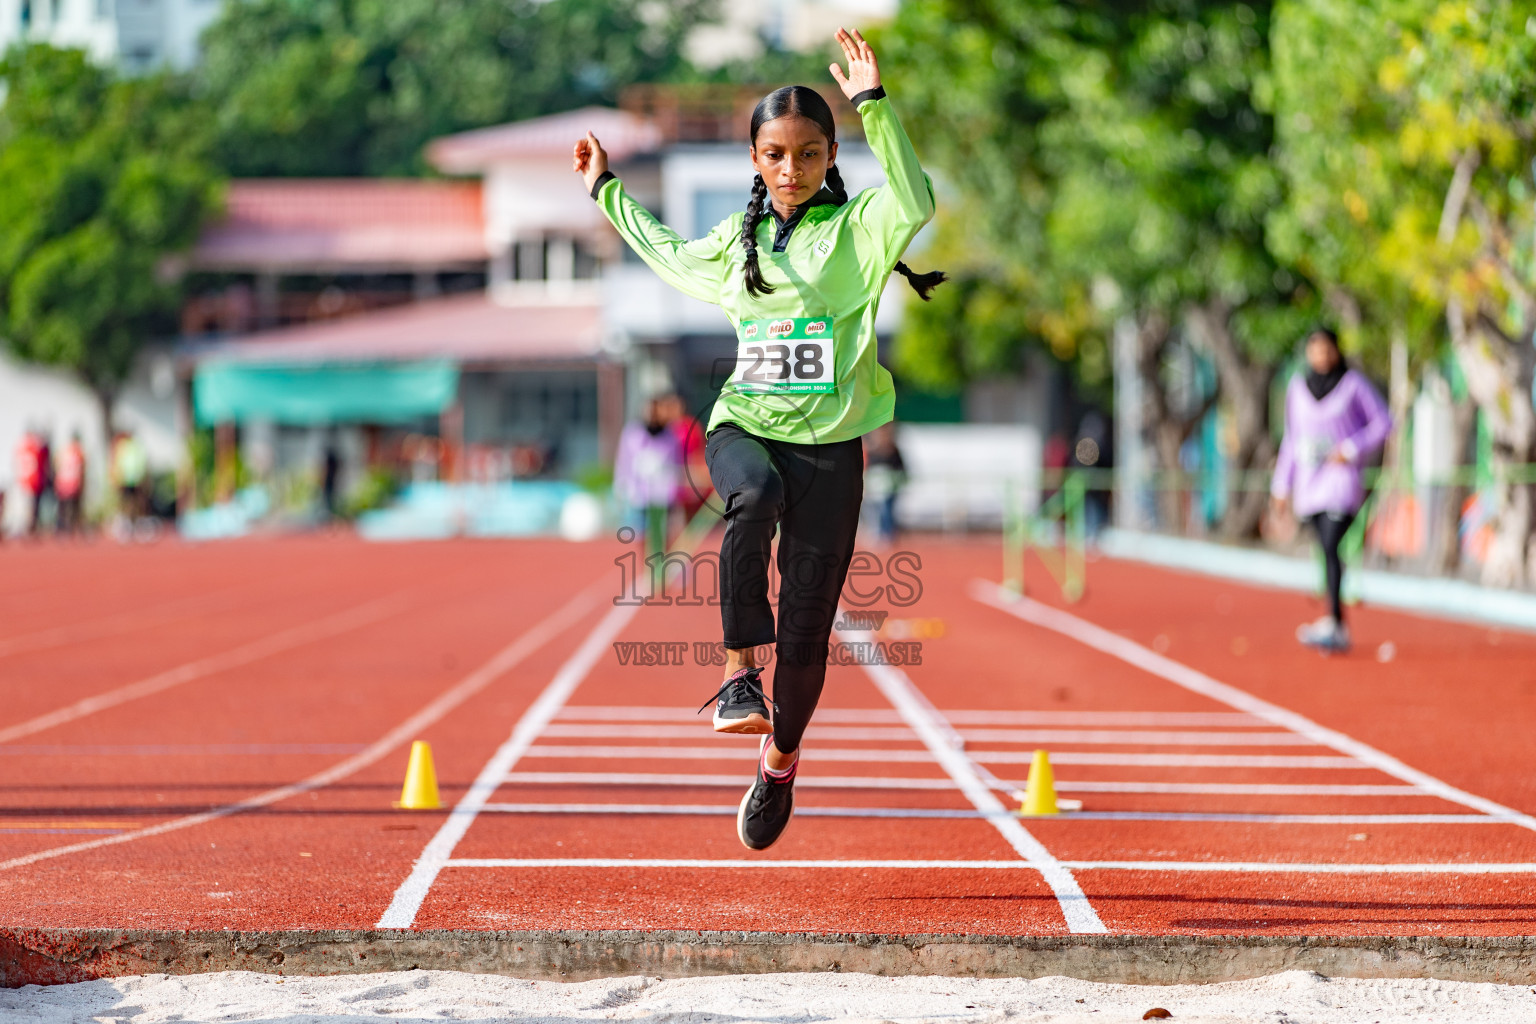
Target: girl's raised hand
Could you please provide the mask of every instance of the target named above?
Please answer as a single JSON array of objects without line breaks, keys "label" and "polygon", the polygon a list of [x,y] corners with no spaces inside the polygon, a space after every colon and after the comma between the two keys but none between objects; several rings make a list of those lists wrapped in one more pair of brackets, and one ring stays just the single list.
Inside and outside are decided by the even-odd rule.
[{"label": "girl's raised hand", "polygon": [[608,157],[595,136],[589,131],[586,136],[575,144],[573,155],[573,170],[582,175],[583,180],[590,192],[597,179],[608,170]]},{"label": "girl's raised hand", "polygon": [[878,65],[872,49],[857,30],[852,32],[839,28],[836,37],[843,50],[848,63],[848,71],[846,76],[837,63],[831,64],[829,70],[847,98],[851,100],[860,93],[880,86],[880,75]]}]

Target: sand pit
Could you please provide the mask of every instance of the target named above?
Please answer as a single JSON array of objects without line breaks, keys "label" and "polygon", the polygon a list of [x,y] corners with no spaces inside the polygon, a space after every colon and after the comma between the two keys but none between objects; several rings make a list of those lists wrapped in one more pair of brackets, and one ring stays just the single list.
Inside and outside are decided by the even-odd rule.
[{"label": "sand pit", "polygon": [[629,1020],[649,1024],[876,1022],[967,1024],[1008,1020],[1020,1024],[1082,1024],[1140,1020],[1152,1008],[1168,1009],[1171,1021],[1204,1024],[1389,1024],[1418,1021],[1527,1024],[1536,1018],[1536,991],[1533,987],[1424,980],[1329,979],[1303,971],[1220,985],[1153,987],[1100,984],[1067,979],[987,980],[847,974],[777,974],[666,980],[636,977],[567,984],[438,971],[418,971],[316,978],[234,972],[185,976],[157,975],[0,991],[0,1019],[10,1024],[45,1024],[262,1021],[290,1024],[357,1024],[361,1022],[492,1021],[562,1024]]}]

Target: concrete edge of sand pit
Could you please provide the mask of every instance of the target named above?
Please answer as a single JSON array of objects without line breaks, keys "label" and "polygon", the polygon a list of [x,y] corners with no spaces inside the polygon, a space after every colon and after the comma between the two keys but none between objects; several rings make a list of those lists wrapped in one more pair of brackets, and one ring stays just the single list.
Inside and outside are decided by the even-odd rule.
[{"label": "concrete edge of sand pit", "polygon": [[997,978],[1063,976],[1092,981],[1141,984],[1210,983],[1259,977],[1290,970],[1311,970],[1328,977],[1419,978],[1514,984],[1536,984],[1536,937],[1078,936],[1001,936],[812,934],[706,931],[545,931],[541,932],[328,930],[255,932],[0,928],[0,987],[57,984],[130,975],[247,971],[293,975],[333,975],[419,969],[495,974],[531,980],[575,981],[637,974],[670,978],[728,974],[823,971]]}]

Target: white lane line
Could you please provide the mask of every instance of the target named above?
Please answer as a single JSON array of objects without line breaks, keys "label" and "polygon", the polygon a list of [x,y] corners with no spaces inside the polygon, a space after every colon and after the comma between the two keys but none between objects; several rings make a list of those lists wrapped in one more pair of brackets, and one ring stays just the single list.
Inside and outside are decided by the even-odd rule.
[{"label": "white lane line", "polygon": [[[908,729],[896,727],[818,727],[813,725],[807,733],[825,741],[840,740],[872,741],[887,740],[916,742],[916,737]],[[633,739],[639,731],[634,725],[616,724],[552,724],[543,732],[546,738]],[[740,743],[743,737],[709,732],[707,719],[702,719],[697,724],[677,726],[647,726],[643,731],[645,736],[660,739],[691,739],[695,741],[705,738]]]},{"label": "white lane line", "polygon": [[24,634],[11,635],[0,640],[0,657],[94,640],[161,626],[214,611],[243,614],[272,603],[265,599],[253,606],[241,601],[250,596],[243,585],[200,591],[194,596],[165,601],[159,604],[105,615],[94,619],[69,623]]},{"label": "white lane line", "polygon": [[288,650],[365,626],[402,610],[408,603],[402,594],[364,604],[336,615],[288,629],[218,654],[192,661],[142,680],[101,693],[25,721],[0,729],[0,745],[142,698],[163,692],[177,686],[246,665]]},{"label": "white lane line", "polygon": [[508,739],[496,751],[424,849],[376,925],[381,928],[410,928],[428,891],[485,804],[505,780],[511,770],[609,647],[610,643],[633,617],[637,606],[615,605],[604,615],[519,720]]},{"label": "white lane line", "polygon": [[[1056,790],[1064,792],[1290,796],[1367,796],[1430,797],[1436,795],[1407,785],[1341,785],[1202,783],[1167,783],[1132,781],[1073,782],[1057,781]],[[697,788],[710,787],[740,787],[751,780],[747,775],[668,773],[511,771],[504,776],[504,783],[516,785],[585,785],[601,787],[645,786]],[[957,783],[948,778],[806,775],[796,779],[799,788],[894,790],[951,790]],[[1026,782],[978,778],[978,785],[989,792],[993,790],[1011,794],[1025,787]],[[811,747],[806,756],[814,761],[818,753]]]},{"label": "white lane line", "polygon": [[[744,744],[737,748],[726,746],[705,747],[558,745],[538,744],[527,751],[527,758],[634,759],[645,761],[688,760],[732,760],[741,762],[756,751]],[[853,749],[816,747],[811,756],[817,761],[888,763],[894,762],[932,764],[933,758],[923,749]],[[748,780],[743,776],[742,785]]]},{"label": "white lane line", "polygon": [[[561,709],[555,720],[562,722],[649,722],[698,723],[705,720],[703,715],[690,709],[671,706],[617,706],[569,705]],[[901,719],[890,708],[862,709],[817,707],[816,717],[827,722],[843,724],[900,725]]]},{"label": "white lane line", "polygon": [[978,580],[972,585],[973,598],[1031,624],[1054,631],[1194,692],[1309,738],[1314,743],[1355,758],[1388,775],[1447,800],[1536,832],[1536,817],[1460,789],[1352,737],[1323,726],[1299,714],[1259,698],[1155,652],[1120,635],[1078,617],[1027,598],[1015,597],[996,584]]},{"label": "white lane line", "polygon": [[108,615],[97,619],[0,638],[0,658],[26,652],[46,649],[155,628],[195,614],[208,612],[212,603],[225,602],[239,590],[230,589],[208,593],[200,593],[195,597],[173,601],[145,609]]},{"label": "white lane line", "polygon": [[1268,723],[1247,714],[1231,712],[1089,711],[999,710],[963,710],[942,712],[952,725],[1084,727],[1183,728],[1226,728],[1265,727]]},{"label": "white lane line", "polygon": [[1106,933],[1107,929],[1069,869],[1064,867],[1000,802],[963,751],[953,729],[900,669],[887,665],[864,665],[866,674],[912,729],[921,737],[924,744],[977,810],[995,827],[1005,840],[1027,863],[1036,868],[1057,898],[1069,931],[1073,933]]},{"label": "white lane line", "polygon": [[[1052,765],[1131,766],[1181,768],[1223,767],[1375,770],[1352,758],[1297,756],[1091,753],[1051,751]],[[715,760],[740,759],[741,752],[728,746],[694,747],[655,745],[633,746],[537,744],[526,753],[527,758],[575,758],[665,760]],[[819,748],[814,748],[814,760],[880,763],[932,763],[932,756],[924,749],[858,748]],[[984,764],[1030,764],[1033,759],[1033,751],[985,751],[968,753],[973,761]]]},{"label": "white lane line", "polygon": [[[1316,746],[1316,742],[1293,732],[1211,732],[1144,730],[1069,730],[977,729],[958,729],[958,735],[967,742],[1053,746],[1074,745],[1271,747]],[[914,740],[914,734],[905,728],[832,726],[813,724],[807,730],[807,737],[814,743],[822,741],[889,741]],[[615,724],[551,724],[543,735],[552,738],[631,739],[637,734],[635,725]],[[645,734],[656,739],[697,739],[702,735],[699,726],[661,726],[646,727]],[[740,738],[714,733],[725,739]]]},{"label": "white lane line", "polygon": [[[631,815],[735,816],[740,808],[736,804],[714,805],[684,804],[597,804],[491,803],[482,808],[483,813],[602,815],[610,814]],[[930,819],[981,819],[980,813],[970,809],[941,809],[868,807],[864,808],[796,806],[794,814],[798,817]]]},{"label": "white lane line", "polygon": [[[749,769],[740,774],[733,775],[713,774],[624,773],[590,772],[508,772],[503,779],[507,784],[625,786],[718,787],[743,788],[751,783],[752,777]],[[955,784],[948,778],[895,778],[876,776],[828,776],[804,775],[796,778],[797,788],[954,790]],[[814,763],[815,749],[808,749],[806,756]]]},{"label": "white lane line", "polygon": [[[1487,815],[1423,814],[1331,815],[1172,812],[1074,812],[1057,819],[1063,821],[1141,821],[1145,822],[1350,825],[1425,824],[1505,824]],[[482,809],[482,813],[578,815],[736,815],[738,805],[664,804],[529,803],[488,803]],[[969,809],[883,807],[840,807],[796,806],[796,816],[851,818],[983,819],[981,812]]]},{"label": "white lane line", "polygon": [[1332,863],[1155,861],[1086,861],[1070,862],[1074,868],[1080,870],[1140,871],[1155,872],[1210,872],[1310,874],[1445,874],[1451,875],[1536,874],[1536,863],[1499,863],[1477,862],[1455,863]]},{"label": "white lane line", "polygon": [[357,753],[367,746],[361,743],[251,743],[247,744],[175,744],[95,745],[33,744],[0,746],[0,756],[44,757],[49,756],[82,757],[189,756],[294,755],[329,755]]},{"label": "white lane line", "polygon": [[[1063,781],[1057,783],[1056,789],[1063,792],[1281,796],[1341,796],[1362,797],[1375,796],[1430,797],[1437,796],[1414,786],[1404,785],[1295,784],[1235,783],[1185,783],[1093,781]],[[1007,783],[1014,789],[1024,789],[1025,782]]]},{"label": "white lane line", "polygon": [[[1041,865],[1021,860],[797,860],[609,858],[468,858],[449,860],[445,866],[459,868],[517,868],[772,869],[1019,870],[1038,871]],[[1536,874],[1536,863],[1338,863],[1155,861],[1058,861],[1063,869],[1092,871],[1278,873],[1291,874],[1440,874],[1451,875]]]},{"label": "white lane line", "polygon": [[332,784],[371,765],[404,744],[420,737],[420,733],[512,668],[574,622],[589,609],[598,591],[590,587],[518,638],[469,675],[359,753],[301,781],[269,790],[247,799],[110,838],[49,849],[0,862],[0,872],[49,859],[192,827],[245,811],[258,809]]},{"label": "white lane line", "polygon": [[1487,815],[1455,814],[1293,814],[1170,812],[1131,811],[1125,812],[1085,812],[1072,812],[1062,820],[1080,821],[1085,820],[1163,822],[1190,822],[1345,825],[1430,824],[1507,824]]},{"label": "white lane line", "polygon": [[[1233,712],[1024,711],[1011,710],[946,710],[942,712],[952,724],[970,725],[1065,726],[1106,727],[1217,728],[1262,727],[1270,724],[1251,715]],[[692,711],[668,706],[583,706],[565,706],[556,717],[556,721],[621,722],[657,722],[698,723],[700,716]],[[867,725],[902,725],[899,713],[889,708],[873,709],[818,707],[815,720],[822,724]]]},{"label": "white lane line", "polygon": [[1033,730],[968,728],[958,730],[959,737],[970,743],[997,743],[1051,746],[1074,745],[1179,746],[1250,746],[1255,747],[1316,746],[1315,741],[1291,732],[1221,732],[1122,730]]},{"label": "white lane line", "polygon": [[[1265,768],[1344,770],[1375,770],[1353,758],[1303,755],[1237,755],[1082,752],[1052,750],[1049,757],[1053,765],[1153,767],[1182,768]],[[1032,762],[1033,752],[967,751],[972,760],[985,764],[1027,764]]]}]

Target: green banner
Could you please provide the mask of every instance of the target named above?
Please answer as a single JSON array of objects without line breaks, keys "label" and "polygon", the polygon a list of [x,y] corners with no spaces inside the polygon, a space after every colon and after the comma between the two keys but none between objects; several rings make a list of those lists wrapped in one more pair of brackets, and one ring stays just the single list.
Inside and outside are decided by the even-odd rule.
[{"label": "green banner", "polygon": [[193,395],[196,420],[200,426],[262,419],[289,425],[320,425],[340,423],[405,423],[439,413],[456,399],[459,368],[447,360],[384,364],[324,364],[300,366],[210,362],[199,367],[194,377]]}]

